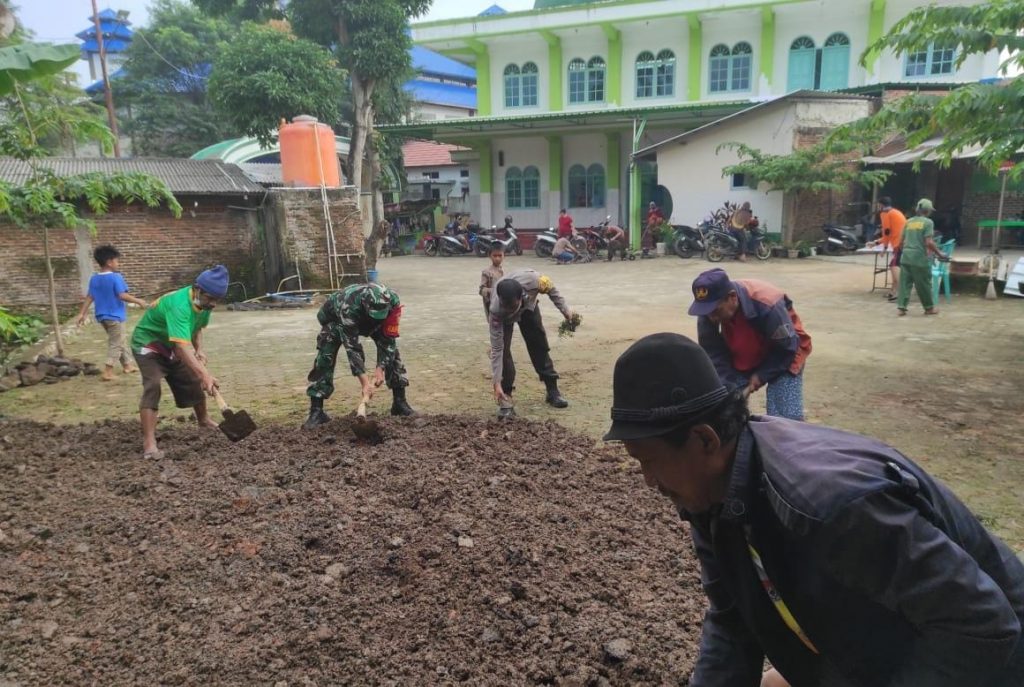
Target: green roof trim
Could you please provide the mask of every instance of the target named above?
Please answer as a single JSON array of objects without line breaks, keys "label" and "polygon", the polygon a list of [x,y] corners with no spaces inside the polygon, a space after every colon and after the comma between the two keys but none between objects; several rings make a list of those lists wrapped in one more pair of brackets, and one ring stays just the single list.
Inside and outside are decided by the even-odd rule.
[{"label": "green roof trim", "polygon": [[240,137],[219,142],[206,147],[198,151],[191,156],[191,159],[199,160],[206,159],[219,159],[222,153],[236,143],[242,140]]},{"label": "green roof trim", "polygon": [[567,126],[618,124],[624,126],[633,118],[646,119],[654,118],[660,121],[673,121],[672,115],[701,114],[717,111],[719,117],[751,107],[754,103],[748,100],[736,101],[717,101],[642,107],[624,107],[589,110],[568,110],[528,115],[520,115],[433,120],[408,124],[382,125],[376,126],[379,131],[410,136],[431,136],[435,133],[454,132],[473,133],[495,128],[512,128],[524,130],[549,128],[542,125],[563,123]]},{"label": "green roof trim", "polygon": [[873,84],[836,90],[835,93],[845,93],[859,95],[879,95],[887,91],[948,91],[963,87],[978,82],[884,82],[886,83]]}]

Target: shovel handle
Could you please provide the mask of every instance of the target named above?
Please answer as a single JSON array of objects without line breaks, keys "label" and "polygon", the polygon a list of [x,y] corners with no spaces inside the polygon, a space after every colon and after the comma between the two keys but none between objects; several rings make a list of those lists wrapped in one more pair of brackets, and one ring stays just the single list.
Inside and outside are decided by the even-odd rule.
[{"label": "shovel handle", "polygon": [[357,417],[365,418],[367,410],[367,405],[372,396],[372,389],[370,392],[362,395],[361,400],[357,408],[356,413]]},{"label": "shovel handle", "polygon": [[215,388],[213,394],[216,401],[220,410],[224,411],[229,409],[229,406],[220,393],[218,389]]}]

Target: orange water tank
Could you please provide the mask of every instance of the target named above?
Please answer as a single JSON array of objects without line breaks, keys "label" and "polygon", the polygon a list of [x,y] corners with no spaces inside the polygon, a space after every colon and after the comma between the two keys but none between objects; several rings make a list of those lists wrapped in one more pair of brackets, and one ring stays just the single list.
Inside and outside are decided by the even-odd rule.
[{"label": "orange water tank", "polygon": [[279,129],[280,153],[284,186],[297,187],[319,187],[322,183],[328,187],[337,187],[341,185],[340,167],[335,147],[334,133],[328,125],[320,123],[314,117],[302,115],[294,118],[291,123],[282,123]]}]

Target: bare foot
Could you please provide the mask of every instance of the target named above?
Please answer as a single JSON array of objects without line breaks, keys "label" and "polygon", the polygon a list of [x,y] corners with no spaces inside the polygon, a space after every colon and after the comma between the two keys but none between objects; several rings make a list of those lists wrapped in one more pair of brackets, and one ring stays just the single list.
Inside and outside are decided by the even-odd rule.
[{"label": "bare foot", "polygon": [[126,366],[124,366],[123,371],[124,374],[132,374],[138,372],[138,368],[130,365]]},{"label": "bare foot", "polygon": [[200,428],[203,429],[219,430],[218,423],[208,417],[202,420],[196,420]]},{"label": "bare foot", "polygon": [[925,315],[938,315],[939,311],[934,308],[932,308],[925,311]]},{"label": "bare foot", "polygon": [[899,309],[898,310],[898,316],[902,317],[907,315],[907,311],[905,308],[901,308]]}]

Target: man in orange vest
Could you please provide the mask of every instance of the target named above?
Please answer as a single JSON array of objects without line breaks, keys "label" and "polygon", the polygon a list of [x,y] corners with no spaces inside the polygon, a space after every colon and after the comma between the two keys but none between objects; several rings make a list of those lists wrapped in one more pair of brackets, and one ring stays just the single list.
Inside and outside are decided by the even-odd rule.
[{"label": "man in orange vest", "polygon": [[879,199],[878,209],[881,228],[877,240],[867,243],[868,247],[883,245],[893,253],[889,266],[892,282],[886,298],[890,301],[895,301],[897,296],[895,291],[899,283],[900,248],[903,230],[907,221],[905,215],[899,210],[893,207],[891,197],[884,196]]}]

